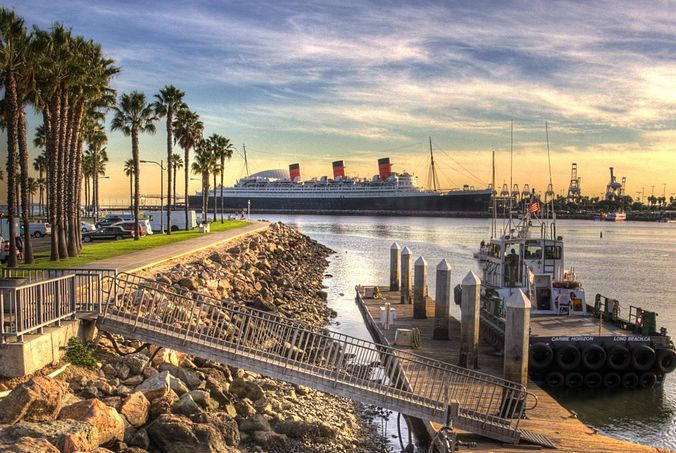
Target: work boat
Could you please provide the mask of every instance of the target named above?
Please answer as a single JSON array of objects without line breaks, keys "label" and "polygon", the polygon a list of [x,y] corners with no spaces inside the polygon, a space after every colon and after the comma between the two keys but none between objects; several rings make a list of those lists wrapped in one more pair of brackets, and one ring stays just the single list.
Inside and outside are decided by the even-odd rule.
[{"label": "work boat", "polygon": [[[672,342],[664,328],[657,330],[656,313],[634,306],[622,307],[618,301],[597,294],[592,304],[587,303],[587,295],[573,269],[566,269],[563,237],[557,235],[553,206],[544,205],[535,196],[523,202],[523,213],[516,220],[506,219],[502,234],[482,243],[481,250],[475,255],[483,269],[482,290],[481,337],[499,350],[503,350],[505,303],[516,291],[521,290],[531,301],[529,373],[533,380],[548,387],[589,388],[650,388],[660,384],[666,375],[676,369],[676,353]],[[497,230],[494,218],[493,233]]]}]

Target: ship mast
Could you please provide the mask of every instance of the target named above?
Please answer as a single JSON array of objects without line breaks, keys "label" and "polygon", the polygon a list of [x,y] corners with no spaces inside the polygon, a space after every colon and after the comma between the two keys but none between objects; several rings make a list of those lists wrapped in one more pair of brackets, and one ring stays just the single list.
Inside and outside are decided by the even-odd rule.
[{"label": "ship mast", "polygon": [[428,186],[432,186],[434,192],[438,191],[437,190],[438,184],[438,179],[434,161],[433,151],[431,137],[430,135],[429,139],[430,157],[431,161],[430,172],[428,176]]},{"label": "ship mast", "polygon": [[247,155],[246,150],[245,144],[243,144],[243,150],[245,163],[245,167],[247,178],[249,175],[249,171]]},{"label": "ship mast", "polygon": [[492,188],[491,186],[492,207],[493,213],[492,211],[491,234],[491,239],[495,238],[497,231],[497,204],[496,200],[497,192],[495,186],[495,150],[492,150]]}]

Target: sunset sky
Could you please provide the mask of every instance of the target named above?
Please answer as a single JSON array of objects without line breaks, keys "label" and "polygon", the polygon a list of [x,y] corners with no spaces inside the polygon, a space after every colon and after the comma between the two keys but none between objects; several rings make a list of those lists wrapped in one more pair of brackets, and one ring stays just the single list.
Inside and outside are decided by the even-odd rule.
[{"label": "sunset sky", "polygon": [[[151,98],[165,84],[173,84],[185,91],[187,104],[203,118],[207,134],[217,132],[231,139],[240,151],[245,142],[252,171],[284,167],[300,161],[303,177],[329,175],[332,160],[345,159],[348,174],[366,177],[377,173],[376,159],[389,155],[396,169],[413,171],[426,183],[429,139],[431,135],[443,187],[458,187],[465,183],[484,188],[491,180],[490,150],[496,150],[498,183],[509,179],[510,120],[514,120],[514,181],[544,190],[549,178],[544,123],[548,120],[554,186],[558,193],[567,189],[571,163],[577,161],[584,194],[599,195],[608,181],[609,165],[628,180],[627,193],[635,198],[640,190],[671,196],[676,190],[676,3],[665,1],[553,1],[325,2],[123,1],[31,0],[8,2],[31,25],[47,28],[57,20],[73,28],[73,32],[98,41],[122,70],[112,83],[119,93],[138,89]],[[109,180],[101,187],[104,200],[128,198],[128,182],[122,174],[122,162],[131,156],[129,139],[118,132],[109,132]],[[166,159],[165,130],[161,124],[156,135],[141,137],[142,159]],[[142,168],[142,192],[159,192],[159,180],[156,166]],[[243,175],[243,160],[238,153],[230,163],[225,178],[229,185]],[[30,115],[31,138],[39,117]]]}]

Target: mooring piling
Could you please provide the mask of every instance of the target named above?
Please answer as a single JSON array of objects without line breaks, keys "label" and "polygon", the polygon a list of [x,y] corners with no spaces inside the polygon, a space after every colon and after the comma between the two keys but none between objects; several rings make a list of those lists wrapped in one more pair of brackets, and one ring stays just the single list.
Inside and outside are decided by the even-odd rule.
[{"label": "mooring piling", "polygon": [[421,255],[416,261],[414,267],[414,319],[427,319],[426,309],[427,289],[427,274],[428,266],[426,261]]},{"label": "mooring piling", "polygon": [[394,242],[390,248],[390,291],[395,291],[399,290],[400,286],[400,277],[401,259],[400,255],[401,253],[401,249],[398,243]]},{"label": "mooring piling", "polygon": [[401,252],[401,283],[400,287],[401,297],[400,304],[410,304],[412,296],[412,252],[406,245]]},{"label": "mooring piling", "polygon": [[529,333],[531,303],[521,289],[517,288],[515,292],[510,296],[506,303],[505,336],[504,352],[503,373],[504,378],[527,386],[528,379]]},{"label": "mooring piling", "polygon": [[451,319],[450,310],[451,284],[451,266],[446,259],[442,259],[438,264],[436,270],[436,290],[435,313],[435,319],[433,333],[433,340],[445,340],[449,339],[449,323]]},{"label": "mooring piling", "polygon": [[480,310],[480,292],[481,282],[478,276],[471,270],[463,280],[461,286],[462,291],[461,300],[461,341],[459,359],[459,365],[468,368],[478,369],[479,322]]}]

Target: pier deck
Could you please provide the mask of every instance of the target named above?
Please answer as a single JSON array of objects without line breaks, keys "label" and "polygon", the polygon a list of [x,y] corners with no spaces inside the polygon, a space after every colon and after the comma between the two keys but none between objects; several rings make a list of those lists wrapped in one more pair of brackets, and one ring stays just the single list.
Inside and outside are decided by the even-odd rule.
[{"label": "pier deck", "polygon": [[[585,451],[602,453],[631,452],[666,452],[670,450],[641,445],[609,437],[584,424],[545,391],[529,380],[527,390],[538,397],[537,407],[527,411],[527,419],[520,422],[519,429],[527,430],[547,437],[555,443],[557,448],[551,451],[577,453]],[[400,305],[400,292],[390,292],[387,287],[380,287],[382,299],[358,299],[357,303],[361,304],[370,330],[376,330],[376,341],[383,339],[393,345],[396,328],[419,328],[423,342],[421,348],[413,350],[416,354],[453,364],[458,364],[460,341],[460,323],[453,318],[449,331],[450,341],[432,340],[435,303],[428,297],[427,306],[427,319],[413,319],[413,305]],[[468,450],[474,452],[522,452],[533,448],[503,444],[463,432],[458,430],[460,440],[477,442],[477,448]],[[502,357],[489,346],[481,344],[479,350],[479,363],[480,371],[496,376],[502,376]],[[396,310],[396,320],[389,330],[385,331],[380,321],[380,307],[389,301]],[[583,320],[565,316],[561,319],[561,326]],[[587,330],[590,326],[579,322],[580,335],[593,334]],[[411,347],[394,345],[398,349],[409,351]],[[542,322],[556,322],[545,317]],[[439,425],[433,424],[434,428],[438,429]],[[595,323],[596,333],[599,326]]]}]

